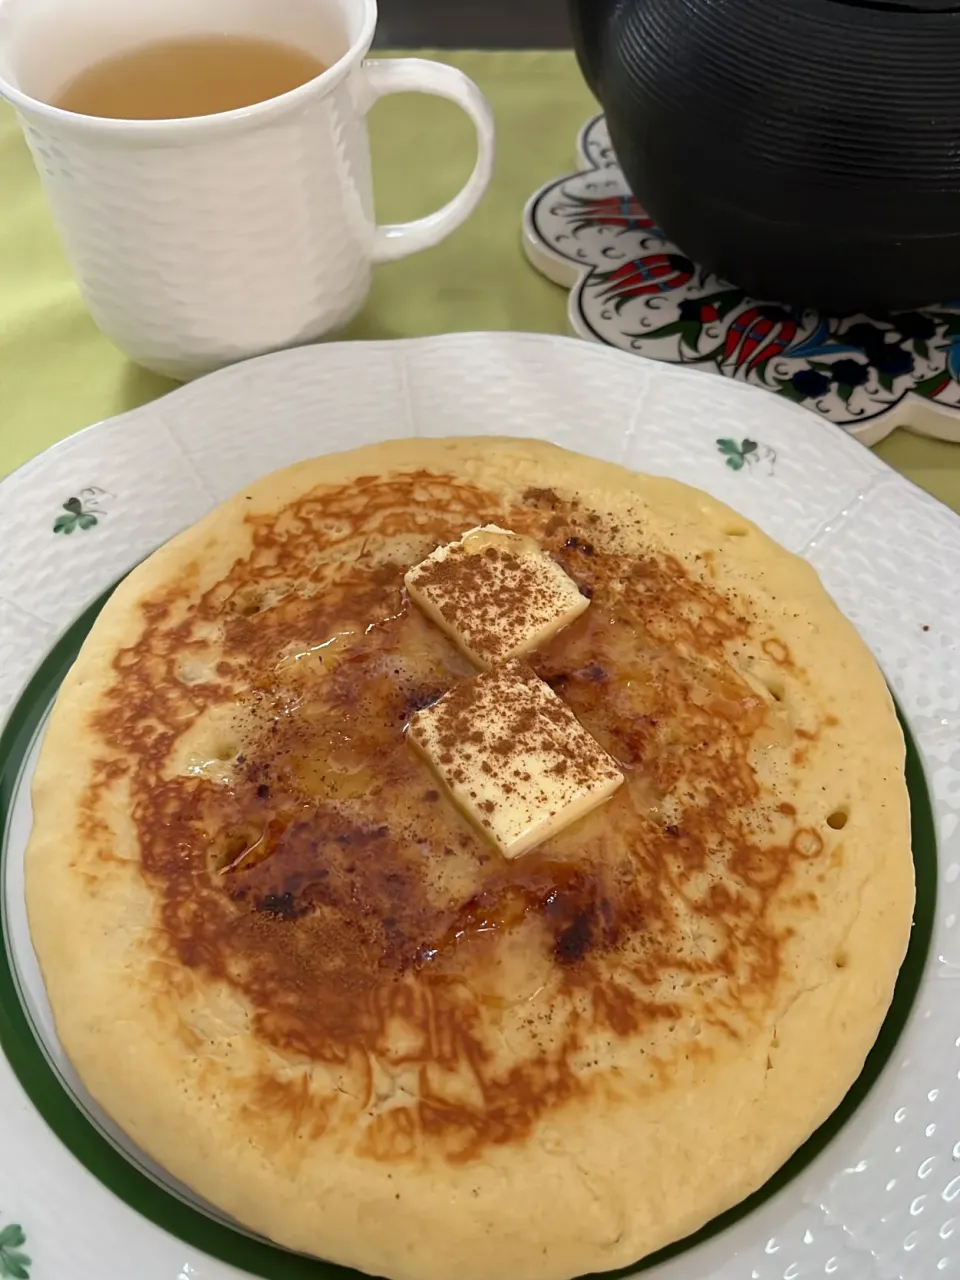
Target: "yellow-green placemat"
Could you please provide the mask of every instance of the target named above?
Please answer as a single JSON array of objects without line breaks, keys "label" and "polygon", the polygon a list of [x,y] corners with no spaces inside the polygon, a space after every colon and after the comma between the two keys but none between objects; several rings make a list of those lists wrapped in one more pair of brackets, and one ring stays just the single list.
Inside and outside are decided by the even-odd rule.
[{"label": "yellow-green placemat", "polygon": [[[524,202],[536,187],[573,167],[576,131],[596,108],[569,52],[448,52],[433,55],[458,66],[478,82],[493,104],[498,130],[498,157],[494,181],[475,217],[439,247],[378,269],[368,305],[348,333],[355,338],[407,337],[456,330],[529,330],[566,333],[566,294],[530,268],[520,250],[520,220]],[[0,108],[0,476],[77,429],[161,395],[173,385],[132,365],[98,332],[84,310],[54,232],[33,167],[9,108]],[[473,160],[472,126],[456,107],[433,98],[407,95],[382,102],[371,115],[378,212],[384,222],[419,216],[441,205],[465,180]],[[960,446],[926,440],[898,431],[877,449],[889,463],[960,512]]]}]

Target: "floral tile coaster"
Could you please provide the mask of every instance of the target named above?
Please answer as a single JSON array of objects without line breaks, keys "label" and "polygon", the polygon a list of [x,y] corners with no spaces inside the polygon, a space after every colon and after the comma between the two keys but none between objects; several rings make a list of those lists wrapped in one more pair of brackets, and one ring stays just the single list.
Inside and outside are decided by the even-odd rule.
[{"label": "floral tile coaster", "polygon": [[693,366],[760,386],[801,404],[871,445],[902,425],[922,434],[960,443],[960,301],[895,315],[827,317],[812,309],[758,301],[692,262],[664,237],[629,190],[612,149],[603,115],[597,116],[582,129],[578,143],[580,171],[547,184],[530,199],[524,212],[524,245],[531,262],[549,278],[570,289],[569,317],[572,329],[581,336],[648,357]]}]

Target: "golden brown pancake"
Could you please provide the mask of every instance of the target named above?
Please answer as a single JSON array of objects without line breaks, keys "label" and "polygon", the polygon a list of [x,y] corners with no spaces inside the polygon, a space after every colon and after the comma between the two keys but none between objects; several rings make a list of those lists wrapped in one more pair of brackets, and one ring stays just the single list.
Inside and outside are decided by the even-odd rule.
[{"label": "golden brown pancake", "polygon": [[[527,440],[397,441],[301,464],[255,484],[156,553],[120,586],[95,625],[57,700],[36,774],[26,887],[32,933],[62,1043],[92,1095],[142,1148],[205,1198],[278,1243],[399,1280],[552,1280],[625,1265],[689,1233],[760,1186],[832,1111],[858,1074],[887,1009],[909,934],[914,894],[902,737],[879,669],[808,566],[706,494]],[[592,600],[588,611],[529,660],[620,767],[627,781],[604,806],[514,862],[503,858],[450,801],[403,732],[412,715],[473,674],[469,660],[405,598],[402,575],[439,545],[485,523],[534,537]]]}]

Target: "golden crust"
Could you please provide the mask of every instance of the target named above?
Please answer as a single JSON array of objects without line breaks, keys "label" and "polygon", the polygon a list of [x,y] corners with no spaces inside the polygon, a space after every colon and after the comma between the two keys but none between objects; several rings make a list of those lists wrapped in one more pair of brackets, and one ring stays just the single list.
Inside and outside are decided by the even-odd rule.
[{"label": "golden crust", "polygon": [[[104,610],[59,695],[34,780],[34,828],[25,865],[30,926],[62,1042],[90,1093],[160,1164],[239,1220],[285,1245],[400,1280],[509,1274],[519,1280],[551,1280],[626,1265],[693,1230],[761,1185],[833,1110],[859,1072],[887,1009],[912,922],[913,878],[901,733],[879,669],[808,566],[706,494],[527,440],[396,441],[304,463],[260,481],[160,550],[124,582]],[[349,659],[385,679],[382,707],[458,672],[405,618],[347,617],[351,600],[379,609],[416,556],[476,523],[524,523],[594,595],[590,611],[536,657],[546,677],[628,772],[628,782],[590,824],[505,871],[465,844],[454,849],[440,878],[411,863],[412,837],[356,820],[318,850],[318,812],[328,827],[377,788],[312,778],[310,819],[289,817],[307,785],[276,772],[291,757],[315,759],[319,737],[302,729],[307,707],[358,719],[348,700],[332,704],[330,689],[349,689]],[[244,821],[283,791],[278,837],[223,842],[215,820],[226,793]],[[374,740],[391,804],[411,801],[414,774],[396,741]],[[349,877],[364,875],[356,906],[374,904],[376,919],[350,933],[341,919]],[[426,800],[424,865],[433,867],[447,814]],[[397,635],[420,683],[404,684],[382,666]],[[499,912],[494,946],[461,943],[493,903]],[[617,874],[634,854],[606,826],[610,814],[644,846],[631,876]],[[618,617],[643,619],[631,648],[599,631]],[[383,643],[359,651],[350,637],[383,620]],[[304,886],[304,839],[328,887]],[[327,590],[325,606],[302,604],[307,579]],[[267,782],[264,733],[281,723]],[[375,954],[381,976],[349,994]],[[196,862],[204,829],[213,863]]]}]

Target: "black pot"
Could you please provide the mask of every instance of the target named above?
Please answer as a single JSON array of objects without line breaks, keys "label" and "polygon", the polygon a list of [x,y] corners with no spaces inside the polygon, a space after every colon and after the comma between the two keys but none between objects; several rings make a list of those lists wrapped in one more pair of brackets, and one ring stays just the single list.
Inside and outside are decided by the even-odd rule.
[{"label": "black pot", "polygon": [[607,114],[611,138],[628,182],[665,234],[695,260],[758,297],[812,305],[832,313],[898,310],[960,298],[960,0],[571,0],[579,64]]}]

